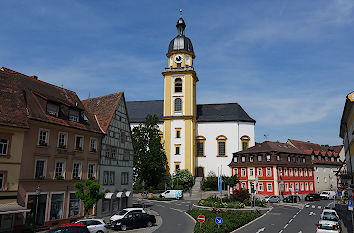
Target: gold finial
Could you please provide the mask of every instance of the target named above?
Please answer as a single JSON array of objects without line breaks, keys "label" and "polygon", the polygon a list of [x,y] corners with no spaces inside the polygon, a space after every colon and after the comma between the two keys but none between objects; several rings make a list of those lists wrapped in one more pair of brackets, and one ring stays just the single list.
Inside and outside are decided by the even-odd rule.
[{"label": "gold finial", "polygon": [[178,10],[180,11],[180,17],[182,17],[182,9]]}]

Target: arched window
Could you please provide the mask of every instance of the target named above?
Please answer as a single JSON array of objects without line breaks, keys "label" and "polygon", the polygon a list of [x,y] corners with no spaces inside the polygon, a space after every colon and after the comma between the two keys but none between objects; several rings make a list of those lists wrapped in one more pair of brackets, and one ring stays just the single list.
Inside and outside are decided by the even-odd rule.
[{"label": "arched window", "polygon": [[205,142],[206,138],[203,136],[197,136],[197,156],[204,157],[205,155]]},{"label": "arched window", "polygon": [[181,98],[176,98],[174,101],[174,111],[177,112],[181,112],[182,110],[182,102]]},{"label": "arched window", "polygon": [[221,135],[216,138],[217,142],[218,150],[218,152],[217,156],[226,156],[226,140],[227,140],[226,136],[222,135]]},{"label": "arched window", "polygon": [[180,78],[176,78],[175,81],[175,93],[179,93],[182,92],[182,79]]},{"label": "arched window", "polygon": [[242,149],[243,150],[247,149],[248,147],[249,149],[249,145],[250,137],[246,135],[243,136],[239,139],[241,139]]}]

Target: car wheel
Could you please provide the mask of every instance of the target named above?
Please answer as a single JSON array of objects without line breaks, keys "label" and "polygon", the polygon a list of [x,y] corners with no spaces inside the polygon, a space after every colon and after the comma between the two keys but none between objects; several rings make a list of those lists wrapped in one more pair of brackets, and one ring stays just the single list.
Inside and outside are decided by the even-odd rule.
[{"label": "car wheel", "polygon": [[152,222],[148,221],[150,222],[147,222],[147,227],[152,227],[153,223],[152,225]]},{"label": "car wheel", "polygon": [[126,225],[121,225],[121,229],[122,231],[126,231],[127,229]]},{"label": "car wheel", "polygon": [[100,230],[95,233],[102,233],[104,232]]}]

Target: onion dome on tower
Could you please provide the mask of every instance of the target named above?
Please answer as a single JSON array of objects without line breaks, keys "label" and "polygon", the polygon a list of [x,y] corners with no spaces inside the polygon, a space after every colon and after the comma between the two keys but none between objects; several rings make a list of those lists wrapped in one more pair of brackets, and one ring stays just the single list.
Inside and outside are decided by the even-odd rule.
[{"label": "onion dome on tower", "polygon": [[171,41],[169,45],[168,52],[168,54],[174,51],[183,50],[193,53],[193,58],[194,56],[193,46],[190,39],[184,35],[184,32],[186,25],[182,17],[182,13],[179,18],[176,25],[177,31],[177,36],[173,39]]}]

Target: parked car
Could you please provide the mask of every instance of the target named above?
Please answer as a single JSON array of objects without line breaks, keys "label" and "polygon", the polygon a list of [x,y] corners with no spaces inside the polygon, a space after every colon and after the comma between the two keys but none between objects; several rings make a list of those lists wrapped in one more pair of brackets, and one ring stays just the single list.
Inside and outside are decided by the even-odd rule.
[{"label": "parked car", "polygon": [[283,202],[290,203],[296,203],[301,201],[301,198],[297,195],[292,195],[285,197],[283,200]]},{"label": "parked car", "polygon": [[331,221],[339,224],[340,220],[337,216],[333,215],[328,215],[330,214],[322,216],[321,220]]},{"label": "parked car", "polygon": [[318,226],[316,233],[340,233],[341,231],[339,224],[332,221],[322,220],[320,220]]},{"label": "parked car", "polygon": [[153,226],[156,222],[156,219],[154,215],[152,215],[145,213],[139,213],[133,212],[135,213],[130,213],[124,216],[124,218],[112,222],[110,227],[115,230],[120,230],[124,231],[128,229],[143,227],[149,227]]},{"label": "parked car", "polygon": [[334,191],[322,191],[320,195],[321,199],[328,199],[326,200],[331,199],[333,199],[333,196],[337,195],[336,194],[336,192]]},{"label": "parked car", "polygon": [[90,233],[86,226],[84,224],[80,223],[72,223],[70,224],[65,224],[61,225],[55,229],[47,231],[47,233],[64,233],[62,232],[69,233]]},{"label": "parked car", "polygon": [[166,198],[173,198],[178,199],[183,198],[183,190],[167,190],[159,195],[161,196],[159,197]]},{"label": "parked car", "polygon": [[274,203],[279,203],[280,201],[280,197],[278,196],[269,196],[265,198],[264,199],[265,202]]},{"label": "parked car", "polygon": [[306,201],[317,201],[321,200],[320,194],[314,193],[306,195],[305,200]]},{"label": "parked car", "polygon": [[111,224],[114,221],[116,221],[123,218],[127,215],[131,213],[145,213],[144,209],[142,208],[127,208],[123,209],[116,214],[112,216],[111,215],[110,222]]},{"label": "parked car", "polygon": [[76,223],[81,223],[86,226],[90,233],[108,233],[108,226],[104,221],[103,219],[82,219],[75,222]]}]

